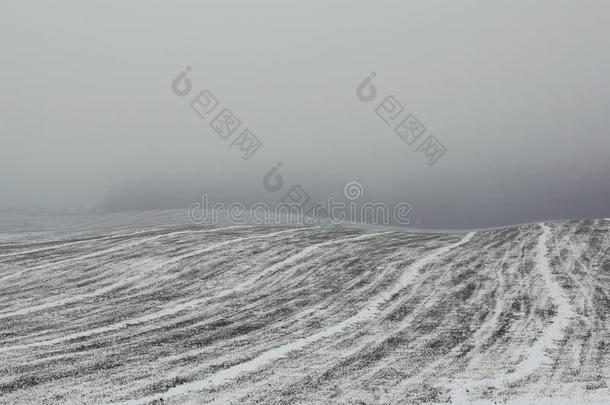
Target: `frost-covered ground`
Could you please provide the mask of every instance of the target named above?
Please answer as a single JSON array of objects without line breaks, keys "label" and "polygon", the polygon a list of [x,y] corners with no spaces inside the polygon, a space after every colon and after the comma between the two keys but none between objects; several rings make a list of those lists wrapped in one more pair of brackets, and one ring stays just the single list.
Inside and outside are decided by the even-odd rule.
[{"label": "frost-covered ground", "polygon": [[0,403],[203,403],[320,404],[491,403],[610,404],[610,220],[558,222],[465,233],[414,233],[297,227],[190,226],[181,212],[59,217],[4,216],[0,222]]}]

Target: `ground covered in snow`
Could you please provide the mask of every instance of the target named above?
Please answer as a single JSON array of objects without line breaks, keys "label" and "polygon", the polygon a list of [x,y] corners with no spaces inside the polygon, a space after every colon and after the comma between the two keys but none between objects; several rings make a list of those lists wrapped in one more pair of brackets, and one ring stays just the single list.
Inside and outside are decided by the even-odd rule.
[{"label": "ground covered in snow", "polygon": [[466,233],[420,233],[303,227],[193,226],[169,214],[148,214],[24,219],[14,214],[0,221],[0,404],[38,403],[219,403],[271,404],[540,403],[610,403],[610,220],[556,222]]}]

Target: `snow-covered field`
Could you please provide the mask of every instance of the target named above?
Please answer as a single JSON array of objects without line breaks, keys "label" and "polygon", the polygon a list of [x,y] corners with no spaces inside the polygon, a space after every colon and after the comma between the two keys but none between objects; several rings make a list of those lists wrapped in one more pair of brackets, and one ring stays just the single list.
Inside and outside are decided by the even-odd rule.
[{"label": "snow-covered field", "polygon": [[557,222],[464,233],[409,233],[392,231],[301,227],[193,226],[184,221],[184,212],[81,216],[77,217],[35,217],[5,216],[0,222],[0,404],[35,403],[198,403],[294,404],[523,403],[569,404],[610,403],[610,220]]}]

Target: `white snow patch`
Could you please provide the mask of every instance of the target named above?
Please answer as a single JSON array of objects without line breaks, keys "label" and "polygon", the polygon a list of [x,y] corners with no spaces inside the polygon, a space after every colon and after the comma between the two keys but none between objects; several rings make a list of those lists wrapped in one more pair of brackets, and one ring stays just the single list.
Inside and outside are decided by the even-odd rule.
[{"label": "white snow patch", "polygon": [[[266,351],[253,359],[222,370],[204,379],[176,386],[161,394],[120,402],[121,405],[145,404],[156,399],[167,399],[191,392],[199,391],[207,388],[224,384],[236,378],[243,373],[251,373],[270,363],[321,339],[332,336],[343,331],[349,327],[369,320],[378,315],[380,306],[401,290],[415,277],[420,269],[456,247],[466,243],[472,239],[474,232],[470,232],[459,241],[453,244],[441,248],[417,261],[409,267],[409,272],[402,275],[396,284],[389,291],[382,293],[354,315],[338,323],[305,338],[300,338],[293,342]],[[306,257],[305,253],[301,252],[297,257]]]},{"label": "white snow patch", "polygon": [[539,238],[536,250],[535,268],[541,275],[548,290],[553,303],[557,306],[557,312],[552,321],[551,325],[544,330],[542,334],[532,346],[524,350],[523,354],[525,358],[513,371],[505,375],[472,382],[458,381],[452,384],[453,388],[451,399],[453,404],[470,404],[466,391],[488,387],[501,387],[530,375],[548,360],[547,352],[555,347],[555,340],[560,338],[563,330],[570,322],[575,313],[558,282],[554,279],[547,254],[546,248],[550,233],[550,229],[545,223],[539,223],[543,231]]}]

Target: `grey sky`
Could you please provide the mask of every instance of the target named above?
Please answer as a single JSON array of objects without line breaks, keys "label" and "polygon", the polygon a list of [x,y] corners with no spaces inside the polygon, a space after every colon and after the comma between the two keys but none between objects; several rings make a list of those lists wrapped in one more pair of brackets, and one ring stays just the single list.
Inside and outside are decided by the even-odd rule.
[{"label": "grey sky", "polygon": [[[287,186],[300,183],[315,199],[340,194],[346,181],[356,180],[364,184],[367,201],[414,201],[416,213],[428,227],[453,228],[501,225],[535,220],[610,216],[610,113],[610,3],[603,1],[458,1],[312,1],[122,2],[1,2],[0,16],[0,206],[52,207],[98,203],[113,198],[130,198],[144,208],[155,206],[154,199],[176,207],[201,192],[216,193],[219,199],[278,200],[282,193],[268,194],[261,186],[262,176],[279,160]],[[264,147],[247,162],[193,113],[188,104],[197,91],[208,88],[263,141]],[[448,147],[448,153],[432,167],[376,116],[373,110],[382,97],[392,94]],[[193,95],[181,99],[170,91],[170,81],[187,66],[192,66]],[[356,98],[356,86],[374,70],[379,100],[367,105]],[[136,197],[124,197],[131,188]]]}]

